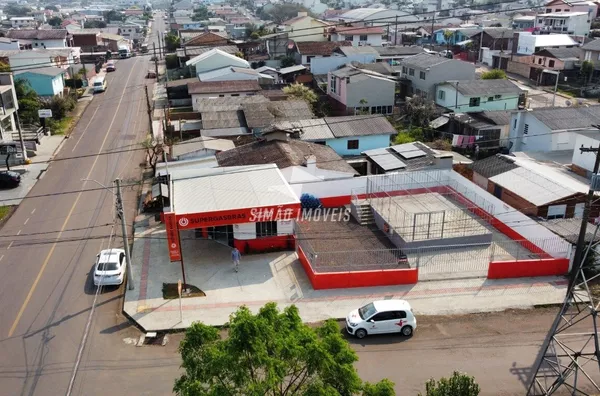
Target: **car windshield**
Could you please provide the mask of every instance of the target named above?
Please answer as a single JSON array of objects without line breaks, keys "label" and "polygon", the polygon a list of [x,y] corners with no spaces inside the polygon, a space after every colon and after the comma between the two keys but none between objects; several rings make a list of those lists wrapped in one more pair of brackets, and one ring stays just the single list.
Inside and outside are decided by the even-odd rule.
[{"label": "car windshield", "polygon": [[95,81],[94,86],[102,86],[102,82],[96,82]]},{"label": "car windshield", "polygon": [[117,263],[113,262],[100,262],[98,265],[97,271],[114,271],[118,269],[118,267]]},{"label": "car windshield", "polygon": [[376,313],[377,311],[373,303],[370,303],[358,309],[358,312],[362,320],[363,319],[364,320],[370,317]]}]

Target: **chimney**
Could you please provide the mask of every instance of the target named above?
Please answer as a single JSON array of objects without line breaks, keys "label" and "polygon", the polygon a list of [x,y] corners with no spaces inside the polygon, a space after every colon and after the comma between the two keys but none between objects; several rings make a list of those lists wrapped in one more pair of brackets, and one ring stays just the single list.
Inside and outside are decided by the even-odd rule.
[{"label": "chimney", "polygon": [[298,17],[304,17],[308,16],[308,12],[298,12]]},{"label": "chimney", "polygon": [[316,172],[316,167],[317,169],[316,162],[316,157],[313,155],[311,155],[306,158],[306,167],[309,173],[314,175]]}]

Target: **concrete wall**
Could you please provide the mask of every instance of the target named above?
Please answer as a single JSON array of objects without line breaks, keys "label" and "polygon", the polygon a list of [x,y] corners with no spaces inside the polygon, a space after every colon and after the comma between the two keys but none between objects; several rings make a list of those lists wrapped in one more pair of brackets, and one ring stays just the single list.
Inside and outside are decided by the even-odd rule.
[{"label": "concrete wall", "polygon": [[[466,96],[457,91],[454,85],[449,84],[445,84],[437,87],[435,99],[436,103],[441,106],[453,109],[457,112],[499,111],[508,110],[514,110],[518,109],[519,98],[519,94],[502,94],[500,98],[495,98],[495,94],[478,96],[474,95]],[[480,97],[480,106],[470,106],[470,98]],[[440,92],[444,92],[444,99],[440,99]],[[458,101],[458,107],[456,104]]]},{"label": "concrete wall", "polygon": [[[326,145],[331,147],[335,152],[342,156],[360,155],[362,151],[386,147],[390,146],[390,135],[371,135],[367,136],[345,137],[342,138],[332,139],[326,141]],[[359,142],[358,149],[348,149],[348,140],[358,140]]]},{"label": "concrete wall", "polygon": [[[352,77],[349,85],[343,79],[340,84],[345,87],[346,95],[344,104],[348,107],[353,107],[393,106],[395,102],[395,89],[396,85],[394,81],[363,75]],[[362,99],[366,100],[366,104],[361,104]]]},{"label": "concrete wall", "polygon": [[[422,70],[426,72],[425,80],[420,78],[420,70],[418,68],[414,68],[414,76],[410,76],[407,69],[406,78],[410,80],[414,91],[418,89],[426,94],[429,99],[433,99],[435,94],[436,86],[441,83],[451,80],[471,80],[475,78],[475,66],[471,63],[458,60],[452,60],[436,66],[431,67],[429,71]],[[407,66],[408,69],[413,68]]]},{"label": "concrete wall", "polygon": [[509,60],[507,64],[507,72],[517,74],[524,77],[529,78],[530,76],[531,65],[527,63],[514,61]]},{"label": "concrete wall", "polygon": [[326,25],[322,22],[320,22],[311,17],[307,17],[300,20],[287,27],[286,29],[289,39],[299,42],[314,41],[327,41],[327,37],[323,36],[323,29]]}]

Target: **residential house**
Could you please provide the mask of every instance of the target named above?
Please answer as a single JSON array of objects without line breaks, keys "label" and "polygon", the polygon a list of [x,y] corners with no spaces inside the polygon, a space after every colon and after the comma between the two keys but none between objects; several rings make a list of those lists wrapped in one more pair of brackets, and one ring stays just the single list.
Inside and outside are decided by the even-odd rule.
[{"label": "residential house", "polygon": [[245,97],[242,88],[242,93],[237,93],[227,96],[215,97],[216,95],[212,97],[197,95],[193,101],[193,108],[200,114],[201,124],[201,135],[207,137],[244,136],[253,136],[246,120],[243,107],[248,104],[259,104],[264,107],[269,101],[265,96],[248,93]]},{"label": "residential house", "polygon": [[513,40],[513,53],[517,55],[531,55],[543,49],[552,48],[571,48],[580,46],[573,38],[566,34],[533,34],[530,32],[519,32],[517,41],[516,42],[516,48],[514,48],[515,44]]},{"label": "residential house", "polygon": [[197,75],[198,79],[202,82],[219,81],[231,81],[248,80],[257,81],[262,84],[270,84],[274,83],[273,77],[269,75],[259,73],[255,69],[235,67],[233,66],[227,66],[225,67],[204,72],[198,72]]},{"label": "residential house", "polygon": [[17,71],[14,74],[16,80],[26,80],[34,91],[41,97],[45,97],[62,96],[64,89],[64,77],[66,70],[62,68],[52,67],[44,67],[37,69],[32,69]]},{"label": "residential house", "polygon": [[291,99],[287,100],[279,101],[269,101],[263,102],[254,101],[242,103],[242,111],[249,130],[256,135],[261,133],[265,130],[270,129],[274,124],[284,121],[296,121],[314,118],[314,115],[310,106],[305,100]]},{"label": "residential house", "polygon": [[436,86],[441,83],[451,80],[471,80],[475,78],[475,66],[471,63],[453,59],[450,59],[431,54],[424,53],[403,59],[400,63],[401,69],[401,96],[421,95],[433,100],[436,96]]},{"label": "residential house", "polygon": [[371,150],[367,150],[362,153],[366,160],[366,170],[360,174],[369,175],[375,175],[403,171],[412,171],[424,169],[452,169],[454,160],[452,154],[446,153],[439,153],[420,142],[409,143],[397,145]]},{"label": "residential house", "polygon": [[413,15],[411,10],[406,11],[383,8],[359,8],[347,10],[341,14],[333,16],[331,20],[338,23],[341,21],[348,23],[371,23],[376,26],[390,25],[396,23],[400,23],[404,24],[411,23],[415,23],[420,19],[418,15]]},{"label": "residential house", "polygon": [[205,26],[205,22],[199,21],[195,21],[189,16],[180,16],[175,18],[175,22],[174,30],[187,30],[200,29]]},{"label": "residential house", "polygon": [[275,130],[265,134],[264,139],[215,154],[219,166],[234,166],[268,164],[274,163],[278,166],[288,183],[304,183],[314,181],[333,180],[351,178],[359,174],[331,148],[323,145],[293,139],[288,132]]},{"label": "residential house", "polygon": [[[0,73],[0,141],[5,142],[13,141],[13,134],[17,132],[18,130],[15,118],[15,113],[19,110],[18,102],[14,85],[13,77],[11,73]],[[5,161],[7,153],[0,151],[0,160]]]},{"label": "residential house", "polygon": [[36,26],[36,21],[34,17],[30,17],[29,16],[25,17],[11,17],[9,20],[11,24],[12,28],[17,29],[28,28],[32,28]]},{"label": "residential house", "polygon": [[[433,43],[440,45],[458,45],[469,40],[471,36],[481,30],[474,28],[453,27],[451,28],[441,28],[433,32]],[[448,38],[446,35],[446,31],[451,33]]]},{"label": "residential house", "polygon": [[238,47],[233,45],[228,46],[210,47],[183,47],[177,49],[177,56],[181,67],[184,67],[187,61],[212,50],[217,49],[229,54],[234,55],[239,51]]},{"label": "residential house", "polygon": [[429,128],[442,131],[445,137],[452,137],[452,147],[455,149],[466,149],[475,150],[475,148],[483,150],[495,150],[509,146],[509,125],[511,118],[511,111],[484,111],[480,112],[462,113],[456,112],[442,115],[430,122]]},{"label": "residential house", "polygon": [[233,67],[237,68],[250,69],[250,65],[248,61],[218,49],[212,49],[193,58],[186,62],[186,66],[195,68],[196,74],[203,73],[227,67]]},{"label": "residential house", "polygon": [[71,35],[73,31],[74,32],[80,31],[83,29],[81,24],[78,23],[73,21],[63,21],[62,25],[61,23],[61,28],[67,30]]},{"label": "residential house", "polygon": [[536,17],[535,15],[525,15],[521,16],[517,16],[513,18],[512,23],[512,29],[520,31],[533,31],[535,27]]},{"label": "residential house", "polygon": [[[326,74],[330,71],[337,69],[339,67],[352,62],[369,63],[374,63],[379,53],[372,47],[368,46],[355,47],[351,46],[342,46],[335,49],[330,56],[324,56],[309,58],[310,70],[312,74]],[[296,57],[297,63],[301,63],[301,55],[297,52]]]},{"label": "residential house", "polygon": [[90,30],[84,30],[72,32],[73,42],[74,47],[80,47],[83,52],[96,52],[97,48],[102,45],[102,41],[98,30]]},{"label": "residential house", "polygon": [[126,39],[132,41],[136,40],[138,41],[143,40],[144,37],[143,32],[144,26],[130,22],[126,22],[119,25],[119,32],[118,34],[122,36]]},{"label": "residential house", "polygon": [[584,107],[568,107],[542,108],[512,113],[510,126],[510,139],[513,144],[510,151],[540,151],[544,152],[560,150],[570,150],[574,148],[578,132],[597,132],[597,128],[592,125],[600,125],[600,105]]},{"label": "residential house", "polygon": [[73,52],[69,47],[64,49],[40,49],[28,51],[17,51],[8,56],[8,62],[11,68],[14,72],[27,69],[33,66],[46,67],[55,67],[65,69],[74,64],[76,59]]},{"label": "residential house", "polygon": [[140,8],[134,8],[130,7],[130,8],[124,10],[123,13],[125,15],[129,17],[130,16],[141,16],[144,14],[144,10]]},{"label": "residential house", "polygon": [[557,12],[541,14],[537,14],[535,28],[539,29],[541,32],[556,33],[581,36],[587,36],[590,30],[591,22],[593,18],[591,15],[593,11],[591,10],[587,12]]},{"label": "residential house", "polygon": [[[534,216],[545,219],[550,219],[582,217],[584,205],[587,199],[588,183],[562,169],[551,166],[529,159],[507,156],[499,154],[479,161],[475,161],[471,166],[473,173],[473,182],[514,208],[527,215]],[[597,216],[598,208],[593,210]]]},{"label": "residential house", "polygon": [[41,24],[45,24],[47,21],[46,14],[45,10],[35,10],[31,12],[31,16],[39,23]]},{"label": "residential house", "polygon": [[311,60],[315,58],[324,58],[336,56],[343,56],[342,53],[336,53],[335,51],[339,48],[345,46],[352,46],[351,42],[315,41],[317,42],[307,41],[302,42],[295,42],[294,47],[296,62],[307,67],[311,67]]},{"label": "residential house", "polygon": [[557,0],[553,0],[545,5],[545,13],[548,14],[552,13],[581,12],[590,13],[591,19],[595,19],[598,15],[598,4],[593,1],[577,0],[573,1]]},{"label": "residential house", "polygon": [[526,55],[517,57],[513,57],[513,60],[508,62],[507,71],[520,75],[530,79],[541,85],[555,85],[556,74],[552,73],[547,73],[548,70],[560,72],[560,80],[564,77],[575,77],[579,74],[578,65],[580,61],[581,51],[577,46],[570,48],[547,48],[536,52],[532,55]]},{"label": "residential house", "polygon": [[80,13],[74,13],[69,16],[69,19],[82,25],[86,22],[87,16],[86,14]]},{"label": "residential house", "polygon": [[330,27],[326,29],[330,41],[335,42],[351,42],[353,46],[381,46],[383,42],[383,38],[385,31],[383,27],[377,26],[354,26],[338,26]]},{"label": "residential house", "polygon": [[183,0],[178,2],[177,2],[172,5],[173,9],[178,10],[186,10],[191,11],[194,9],[194,5],[191,1],[187,0]]},{"label": "residential house", "polygon": [[66,29],[41,30],[33,29],[23,29],[19,30],[16,29],[7,31],[5,37],[13,39],[30,41],[33,49],[42,48],[66,48],[72,46],[72,38]]},{"label": "residential house", "polygon": [[11,50],[19,50],[20,48],[19,40],[17,39],[12,39],[4,37],[0,37],[0,51]]},{"label": "residential house", "polygon": [[395,99],[396,81],[378,73],[362,70],[350,65],[328,73],[328,81],[327,90],[334,110],[342,115],[367,113],[374,114],[392,114],[394,109]]},{"label": "residential house", "polygon": [[[261,91],[261,88],[257,81],[249,80],[243,80],[239,81],[222,81],[204,82],[196,81],[187,83],[188,94],[191,95],[193,106],[196,106],[197,99],[204,98],[232,97],[241,96],[251,96],[255,95]],[[197,107],[194,107],[194,111],[199,111]]]},{"label": "residential house", "polygon": [[517,110],[524,91],[514,83],[507,79],[494,79],[492,80],[482,80],[448,81],[437,85],[436,92],[435,101],[437,105],[447,108],[455,112],[467,112],[513,110]]},{"label": "residential house", "polygon": [[301,140],[314,143],[323,144],[330,147],[340,156],[360,156],[363,151],[388,147],[392,136],[397,134],[397,130],[391,125],[385,116],[374,117],[370,115],[357,115],[342,117],[327,117],[319,119],[311,119],[295,121],[286,121],[276,123],[272,126],[276,129],[291,131]]},{"label": "residential house", "polygon": [[221,34],[213,32],[205,32],[205,33],[197,35],[184,43],[184,47],[214,47],[231,45],[233,42],[226,37]]},{"label": "residential house", "polygon": [[330,24],[328,23],[309,16],[307,12],[298,12],[297,17],[288,20],[281,23],[290,40],[297,42],[301,42],[306,41],[310,42],[319,41],[327,41],[327,38],[323,34],[323,29]]},{"label": "residential house", "polygon": [[177,143],[173,145],[170,154],[171,160],[183,160],[202,157],[213,156],[217,153],[235,148],[235,145],[233,141],[226,139],[219,139],[203,136]]},{"label": "residential house", "polygon": [[581,49],[583,53],[582,60],[592,62],[596,70],[600,69],[600,39],[594,39],[583,45]]},{"label": "residential house", "polygon": [[385,62],[393,66],[398,65],[400,61],[408,57],[420,54],[425,52],[424,47],[411,45],[409,46],[376,46],[370,47],[378,52],[378,56],[375,62]]},{"label": "residential house", "polygon": [[101,32],[99,36],[101,42],[104,47],[114,53],[118,52],[119,47],[125,46],[130,47],[130,42],[122,36],[117,34],[107,33]]},{"label": "residential house", "polygon": [[492,51],[501,51],[510,53],[513,47],[514,31],[513,29],[497,27],[489,27],[477,32],[473,33],[470,38],[473,43],[473,48],[487,48]]}]

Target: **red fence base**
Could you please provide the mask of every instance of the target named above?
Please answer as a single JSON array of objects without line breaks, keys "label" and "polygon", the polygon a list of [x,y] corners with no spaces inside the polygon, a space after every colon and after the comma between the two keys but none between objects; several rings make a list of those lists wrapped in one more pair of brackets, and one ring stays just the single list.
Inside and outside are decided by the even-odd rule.
[{"label": "red fence base", "polygon": [[279,236],[267,237],[248,240],[244,240],[234,239],[234,246],[243,254],[265,252],[283,250],[294,250],[295,246],[295,241],[293,235],[281,235]]},{"label": "red fence base", "polygon": [[489,265],[487,279],[501,279],[527,277],[550,276],[558,276],[567,274],[569,269],[569,259],[563,258],[561,259],[550,259],[530,260],[510,261],[490,262]]},{"label": "red fence base", "polygon": [[414,284],[418,283],[418,269],[401,269],[373,271],[360,271],[333,273],[318,273],[314,272],[307,257],[299,245],[298,250],[299,259],[312,285],[314,290],[344,288],[384,286]]}]

